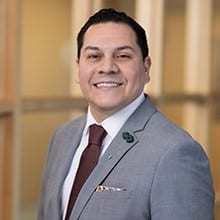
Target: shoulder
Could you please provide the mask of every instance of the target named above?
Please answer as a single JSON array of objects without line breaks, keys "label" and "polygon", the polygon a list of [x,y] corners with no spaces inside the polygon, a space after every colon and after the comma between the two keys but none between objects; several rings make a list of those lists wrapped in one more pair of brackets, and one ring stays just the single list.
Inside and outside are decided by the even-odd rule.
[{"label": "shoulder", "polygon": [[140,134],[141,139],[143,139],[142,143],[148,143],[148,148],[153,148],[153,152],[155,152],[159,155],[164,155],[168,156],[172,154],[172,152],[177,154],[182,151],[192,154],[192,155],[197,154],[205,156],[203,149],[199,143],[194,139],[188,131],[182,128],[163,114],[163,113],[159,111],[155,107],[155,109],[147,120],[141,119],[145,122],[143,130],[138,130],[143,134]]},{"label": "shoulder", "polygon": [[86,121],[86,117],[87,116],[83,115],[79,117],[70,121],[66,122],[62,124],[58,127],[55,130],[54,134],[59,135],[63,135],[71,133],[76,130],[80,130],[83,129],[84,126]]},{"label": "shoulder", "polygon": [[[176,212],[176,216],[180,216],[181,210],[183,210],[187,203],[191,203],[191,208],[185,210],[187,216],[193,216],[197,219],[212,219],[207,216],[212,216],[214,204],[214,197],[213,182],[210,167],[209,160],[205,152],[200,144],[185,130],[181,128],[170,120],[160,112],[156,112],[152,117],[148,127],[151,131],[148,132],[156,134],[150,139],[154,140],[151,151],[158,152],[153,155],[158,158],[154,172],[154,177],[152,185],[152,203],[155,210],[161,209],[170,217],[166,207],[170,207],[170,213]],[[158,196],[160,196],[160,200],[158,202]],[[165,216],[163,217],[170,220]]]},{"label": "shoulder", "polygon": [[175,123],[167,117],[155,107],[149,96],[146,96],[144,101],[129,119],[125,125],[125,128],[135,132],[139,140],[143,140],[142,143],[148,143],[151,147],[152,145],[160,149],[164,152],[167,149],[173,146],[184,144],[189,145],[199,145],[188,132]]},{"label": "shoulder", "polygon": [[78,140],[79,137],[80,139],[86,120],[86,118],[83,114],[83,116],[67,122],[63,124],[56,128],[51,137],[49,150],[52,149],[56,149],[56,147],[60,148],[60,146],[62,146],[66,143],[70,143],[74,140]]},{"label": "shoulder", "polygon": [[167,135],[170,135],[174,137],[179,138],[181,137],[185,139],[192,139],[192,136],[189,134],[190,133],[178,125],[173,121],[168,118],[162,113],[160,111],[156,111],[154,115],[152,115],[151,119],[149,122],[149,126],[151,126],[151,129],[156,129],[158,132],[163,133]]}]

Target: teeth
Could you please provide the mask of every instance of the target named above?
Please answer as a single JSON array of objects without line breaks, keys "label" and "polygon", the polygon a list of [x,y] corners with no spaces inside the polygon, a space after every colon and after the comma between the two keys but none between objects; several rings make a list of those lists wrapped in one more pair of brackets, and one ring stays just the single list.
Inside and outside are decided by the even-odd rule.
[{"label": "teeth", "polygon": [[116,83],[110,82],[112,83],[103,82],[101,83],[94,84],[98,87],[117,87],[121,85],[120,83]]}]

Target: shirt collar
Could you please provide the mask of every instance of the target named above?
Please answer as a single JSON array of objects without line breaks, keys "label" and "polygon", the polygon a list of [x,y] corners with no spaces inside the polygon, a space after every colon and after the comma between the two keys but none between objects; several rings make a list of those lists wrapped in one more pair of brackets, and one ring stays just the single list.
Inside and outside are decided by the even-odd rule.
[{"label": "shirt collar", "polygon": [[120,129],[131,115],[144,100],[144,93],[142,92],[135,100],[125,107],[111,116],[107,118],[103,121],[101,123],[97,123],[90,110],[90,107],[88,107],[87,120],[86,125],[84,130],[85,134],[88,134],[88,129],[91,124],[97,124],[101,125],[112,138],[114,138]]}]

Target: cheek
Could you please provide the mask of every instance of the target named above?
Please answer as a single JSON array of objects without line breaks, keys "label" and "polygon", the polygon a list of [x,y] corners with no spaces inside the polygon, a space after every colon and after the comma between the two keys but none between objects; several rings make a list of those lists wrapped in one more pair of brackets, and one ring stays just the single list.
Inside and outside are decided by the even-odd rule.
[{"label": "cheek", "polygon": [[83,74],[79,73],[78,76],[78,83],[80,86],[82,90],[84,88],[87,87],[88,81],[88,79],[87,79],[85,74]]},{"label": "cheek", "polygon": [[80,83],[79,75],[79,71],[78,71],[75,78],[76,83],[80,84],[78,83]]},{"label": "cheek", "polygon": [[88,68],[83,67],[83,65],[81,66],[79,66],[77,76],[76,78],[78,83],[80,84],[84,84],[88,82],[90,78],[90,69]]},{"label": "cheek", "polygon": [[141,84],[145,84],[146,80],[146,76],[145,72],[141,69],[134,69],[133,67],[133,73],[132,71],[128,77],[128,81],[132,82],[130,83],[135,85],[137,86],[140,86]]}]

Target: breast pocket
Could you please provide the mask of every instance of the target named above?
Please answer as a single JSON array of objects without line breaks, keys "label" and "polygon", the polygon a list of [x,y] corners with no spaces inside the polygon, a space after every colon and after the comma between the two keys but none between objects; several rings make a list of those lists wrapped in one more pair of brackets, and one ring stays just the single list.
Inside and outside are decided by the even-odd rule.
[{"label": "breast pocket", "polygon": [[102,220],[109,220],[116,219],[125,220],[129,220],[131,215],[132,215],[132,198],[133,192],[131,191],[126,190],[124,191],[95,191],[83,211],[82,216],[82,217],[84,217],[79,219]]}]

